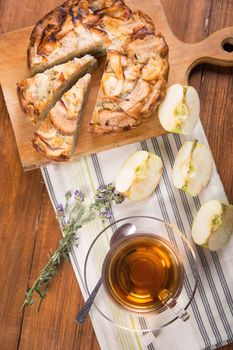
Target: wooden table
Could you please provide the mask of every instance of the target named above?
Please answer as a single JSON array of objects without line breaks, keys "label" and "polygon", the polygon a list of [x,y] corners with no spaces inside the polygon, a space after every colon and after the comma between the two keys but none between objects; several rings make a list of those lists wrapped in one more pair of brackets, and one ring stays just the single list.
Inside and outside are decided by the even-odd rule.
[{"label": "wooden table", "polygon": [[[69,263],[65,263],[53,283],[45,302],[43,303],[39,313],[35,313],[35,307],[28,308],[21,315],[19,311],[26,288],[30,285],[45,262],[50,249],[55,247],[61,235],[39,170],[23,174],[11,125],[2,94],[0,91],[0,167],[1,171],[0,192],[0,245],[1,249],[0,260],[0,350],[29,349],[62,349],[69,350],[73,349],[92,350],[100,349],[89,320],[84,326],[78,327],[74,321],[76,312],[82,304],[83,300],[73,272]],[[229,200],[233,203],[233,121],[232,94],[233,88],[232,69],[213,67],[206,65],[196,68],[191,77],[191,83],[199,90],[201,101],[201,118],[222,180]],[[176,35],[184,41],[193,42],[201,40],[213,31],[233,24],[233,0],[227,0],[162,0],[171,27]],[[61,2],[58,0],[0,0],[0,32],[10,31],[33,24],[45,13]],[[233,345],[225,348],[225,350],[233,349]]]}]

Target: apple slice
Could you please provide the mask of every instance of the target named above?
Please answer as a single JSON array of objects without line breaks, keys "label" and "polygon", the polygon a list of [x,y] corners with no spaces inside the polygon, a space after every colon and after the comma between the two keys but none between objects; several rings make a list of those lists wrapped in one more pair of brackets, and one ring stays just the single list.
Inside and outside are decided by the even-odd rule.
[{"label": "apple slice", "polygon": [[183,86],[180,84],[174,84],[168,88],[166,96],[161,105],[160,103],[158,114],[160,122],[164,129],[170,132],[172,132],[186,135],[191,134],[195,127],[200,113],[200,102],[199,97],[196,90],[191,86]]},{"label": "apple slice", "polygon": [[226,244],[230,237],[233,231],[233,205],[227,205],[222,203],[217,200],[210,200],[201,206],[194,220],[192,228],[192,236],[195,243],[204,247],[212,251],[220,250]]},{"label": "apple slice", "polygon": [[126,197],[134,201],[139,201],[144,199],[148,197],[154,190],[158,184],[161,177],[162,171],[162,162],[160,158],[154,154],[146,151],[137,151],[127,159],[121,168],[116,178],[115,184],[116,190],[123,194]]},{"label": "apple slice", "polygon": [[173,183],[176,188],[181,189],[186,192],[193,196],[197,196],[208,183],[212,172],[213,162],[212,156],[209,148],[205,145],[200,143],[196,140],[193,141],[188,141],[183,144],[178,153],[175,160],[173,170]]}]

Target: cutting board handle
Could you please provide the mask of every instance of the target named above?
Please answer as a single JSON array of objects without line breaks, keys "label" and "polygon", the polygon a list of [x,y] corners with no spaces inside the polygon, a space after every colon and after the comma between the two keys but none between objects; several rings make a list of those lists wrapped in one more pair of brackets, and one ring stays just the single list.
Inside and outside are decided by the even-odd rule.
[{"label": "cutting board handle", "polygon": [[233,27],[227,27],[217,31],[208,36],[208,37],[200,42],[193,44],[189,44],[190,53],[190,57],[192,57],[192,63],[191,61],[187,70],[187,74],[188,76],[192,68],[198,64],[203,63],[208,63],[223,66],[229,66],[227,67],[233,66],[233,52],[225,51],[223,45],[227,43],[233,46]]}]

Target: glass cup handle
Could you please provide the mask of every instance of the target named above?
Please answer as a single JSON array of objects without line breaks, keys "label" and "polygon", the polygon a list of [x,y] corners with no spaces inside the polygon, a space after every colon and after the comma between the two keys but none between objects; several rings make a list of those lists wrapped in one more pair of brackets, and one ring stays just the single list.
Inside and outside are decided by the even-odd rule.
[{"label": "glass cup handle", "polygon": [[189,318],[190,317],[186,310],[178,303],[176,299],[173,298],[170,292],[166,289],[164,289],[164,290],[160,292],[158,297],[162,302],[165,305],[179,318],[183,321],[187,321]]}]

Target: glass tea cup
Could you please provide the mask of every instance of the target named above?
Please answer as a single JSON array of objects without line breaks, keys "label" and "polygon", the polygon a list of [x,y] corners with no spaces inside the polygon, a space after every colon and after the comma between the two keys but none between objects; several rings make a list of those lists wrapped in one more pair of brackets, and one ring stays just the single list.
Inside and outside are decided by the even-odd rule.
[{"label": "glass tea cup", "polygon": [[183,285],[184,271],[182,262],[178,253],[170,243],[161,236],[144,233],[137,233],[123,238],[116,242],[110,249],[105,258],[102,269],[102,281],[106,291],[112,300],[120,307],[131,312],[141,314],[157,314],[163,312],[168,307],[172,309],[174,313],[184,321],[188,319],[189,315],[182,307],[178,305],[176,300],[180,293]]},{"label": "glass tea cup", "polygon": [[[193,299],[197,284],[198,273],[195,255],[191,245],[184,235],[180,232],[176,226],[154,217],[144,216],[133,216],[118,220],[103,229],[91,244],[85,261],[84,274],[85,285],[88,293],[91,293],[99,279],[102,278],[103,283],[96,297],[94,304],[100,314],[108,321],[121,328],[138,332],[153,331],[166,326],[179,318],[184,320],[188,319],[187,309]],[[110,239],[114,232],[125,223],[133,223],[136,227],[136,232],[119,240],[110,247]]]}]

